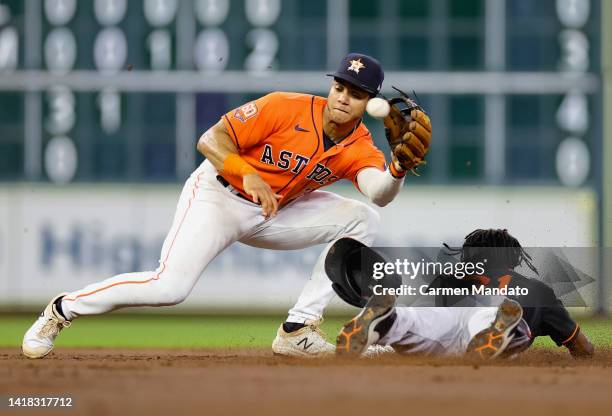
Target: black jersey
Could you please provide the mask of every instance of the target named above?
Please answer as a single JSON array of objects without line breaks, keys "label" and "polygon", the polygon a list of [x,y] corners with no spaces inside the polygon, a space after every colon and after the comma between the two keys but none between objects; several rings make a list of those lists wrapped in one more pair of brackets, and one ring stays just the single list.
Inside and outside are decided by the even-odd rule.
[{"label": "black jersey", "polygon": [[[579,329],[577,324],[572,319],[563,304],[557,297],[552,288],[537,279],[529,278],[513,271],[495,271],[488,274],[496,277],[478,276],[470,278],[458,279],[451,276],[438,276],[429,287],[469,288],[471,293],[473,293],[472,287],[504,288],[512,289],[525,288],[527,293],[519,296],[507,295],[506,297],[517,301],[523,308],[523,318],[528,324],[532,339],[538,336],[548,336],[559,346],[568,342],[575,336]],[[450,306],[467,305],[465,296],[442,296],[436,296],[436,306]]]}]

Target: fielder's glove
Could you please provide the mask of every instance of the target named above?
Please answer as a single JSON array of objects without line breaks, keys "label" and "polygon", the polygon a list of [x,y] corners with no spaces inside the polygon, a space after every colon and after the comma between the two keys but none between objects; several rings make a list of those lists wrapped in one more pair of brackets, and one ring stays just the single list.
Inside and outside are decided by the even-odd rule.
[{"label": "fielder's glove", "polygon": [[424,158],[429,149],[432,131],[430,119],[420,106],[408,97],[408,95],[399,90],[401,96],[389,100],[390,108],[390,112],[383,120],[385,127],[385,133],[391,149],[393,162],[396,168],[400,168],[404,171],[411,171],[416,174],[415,168],[425,163]]}]

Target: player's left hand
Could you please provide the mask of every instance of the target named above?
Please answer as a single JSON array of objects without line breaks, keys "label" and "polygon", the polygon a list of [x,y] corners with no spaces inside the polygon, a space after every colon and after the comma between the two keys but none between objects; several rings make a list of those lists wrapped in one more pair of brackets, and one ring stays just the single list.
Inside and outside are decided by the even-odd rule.
[{"label": "player's left hand", "polygon": [[252,197],[254,203],[262,205],[262,213],[267,219],[275,216],[279,207],[279,201],[283,196],[274,193],[268,183],[263,180],[259,174],[255,173],[244,175],[243,180],[243,187],[246,193]]}]

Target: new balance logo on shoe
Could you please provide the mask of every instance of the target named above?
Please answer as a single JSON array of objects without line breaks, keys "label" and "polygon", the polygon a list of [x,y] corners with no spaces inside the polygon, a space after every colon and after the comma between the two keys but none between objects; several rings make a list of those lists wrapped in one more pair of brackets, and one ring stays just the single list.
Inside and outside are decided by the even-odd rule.
[{"label": "new balance logo on shoe", "polygon": [[296,344],[299,345],[303,343],[303,349],[306,350],[311,347],[314,343],[314,341],[309,344],[308,343],[308,339],[309,338],[305,337]]},{"label": "new balance logo on shoe", "polygon": [[277,331],[277,335],[272,344],[272,351],[275,355],[279,355],[293,357],[304,357],[304,358],[328,356],[333,354],[335,350],[334,345],[326,341],[325,335],[318,326],[321,320],[301,324],[286,322],[282,324]]}]

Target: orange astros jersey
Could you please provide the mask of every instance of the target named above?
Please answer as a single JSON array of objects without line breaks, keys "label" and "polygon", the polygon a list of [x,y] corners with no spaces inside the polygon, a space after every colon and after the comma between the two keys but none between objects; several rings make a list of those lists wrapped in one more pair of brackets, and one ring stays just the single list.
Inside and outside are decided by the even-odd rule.
[{"label": "orange astros jersey", "polygon": [[[283,205],[304,194],[342,179],[350,179],[357,187],[356,178],[359,171],[367,167],[385,170],[385,158],[381,151],[373,145],[371,134],[362,122],[355,130],[339,144],[325,151],[323,139],[323,110],[327,100],[321,97],[297,93],[275,92],[248,103],[224,115],[222,119],[228,132],[238,149],[240,156],[249,164],[254,167],[275,193],[283,195],[279,204]],[[223,177],[237,190],[249,199],[242,186],[242,178],[224,173]]]}]

